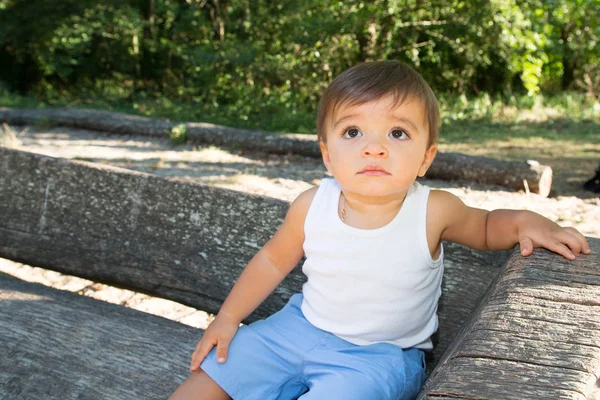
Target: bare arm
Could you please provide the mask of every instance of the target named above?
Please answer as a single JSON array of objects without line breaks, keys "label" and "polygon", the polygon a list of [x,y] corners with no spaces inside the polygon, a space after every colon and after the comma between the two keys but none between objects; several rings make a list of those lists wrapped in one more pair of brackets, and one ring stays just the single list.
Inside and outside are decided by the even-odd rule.
[{"label": "bare arm", "polygon": [[283,224],[276,233],[255,255],[248,264],[238,279],[220,310],[219,314],[238,324],[249,315],[264,301],[299,262],[303,254],[302,244],[304,240],[303,227],[303,222],[305,215],[301,215],[303,210],[299,210],[298,203],[294,203],[290,209]]},{"label": "bare arm", "polygon": [[550,220],[534,212],[523,210],[495,210],[487,214],[486,233],[486,239],[487,247],[492,250],[512,248],[516,243],[520,244],[521,255],[526,256],[531,254],[534,248],[543,247],[561,255],[567,259],[574,260],[580,253],[589,254],[590,248],[586,238],[573,227],[562,227]]},{"label": "bare arm", "polygon": [[581,253],[590,254],[590,248],[584,236],[574,228],[564,228],[544,217],[531,211],[521,210],[499,210],[489,211],[467,206],[457,197],[447,192],[441,191],[432,191],[428,208],[428,236],[430,243],[435,241],[436,236],[440,240],[449,240],[479,250],[505,250],[520,244],[522,255],[526,256],[531,254],[536,247],[544,247],[572,260]]},{"label": "bare arm", "polygon": [[236,332],[241,321],[249,315],[258,307],[297,264],[303,255],[304,230],[305,218],[317,188],[313,188],[301,194],[292,204],[283,223],[275,234],[257,253],[248,264],[238,279],[214,320],[207,329],[199,342],[193,355],[190,369],[194,372],[213,347],[217,345],[217,358],[219,362],[226,362],[229,344]]}]

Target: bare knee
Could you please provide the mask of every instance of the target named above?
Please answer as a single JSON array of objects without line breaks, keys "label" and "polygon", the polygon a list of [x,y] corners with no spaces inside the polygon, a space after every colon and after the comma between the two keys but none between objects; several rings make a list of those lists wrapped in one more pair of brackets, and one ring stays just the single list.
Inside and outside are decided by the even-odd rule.
[{"label": "bare knee", "polygon": [[231,399],[223,389],[211,378],[202,370],[197,371],[192,373],[176,390],[168,400],[188,400],[192,399],[201,400],[229,400]]}]

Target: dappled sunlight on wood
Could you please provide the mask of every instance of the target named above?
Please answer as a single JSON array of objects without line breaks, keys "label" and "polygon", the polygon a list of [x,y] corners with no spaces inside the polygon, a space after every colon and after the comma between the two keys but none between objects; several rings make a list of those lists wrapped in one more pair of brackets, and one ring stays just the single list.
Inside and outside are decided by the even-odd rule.
[{"label": "dappled sunlight on wood", "polygon": [[[28,282],[38,283],[50,287],[75,293],[110,303],[122,305],[140,311],[170,319],[198,328],[203,329],[207,327],[210,320],[209,314],[203,311],[188,307],[176,302],[116,287],[45,269],[31,266],[0,258],[0,273],[5,273]],[[50,300],[44,297],[32,294],[26,294],[31,300]],[[21,300],[25,294],[20,294]],[[0,298],[1,301],[7,298]]]},{"label": "dappled sunlight on wood", "polygon": [[5,301],[51,301],[52,299],[45,296],[38,295],[30,293],[24,293],[17,291],[6,290],[2,290],[0,293],[0,302]]}]

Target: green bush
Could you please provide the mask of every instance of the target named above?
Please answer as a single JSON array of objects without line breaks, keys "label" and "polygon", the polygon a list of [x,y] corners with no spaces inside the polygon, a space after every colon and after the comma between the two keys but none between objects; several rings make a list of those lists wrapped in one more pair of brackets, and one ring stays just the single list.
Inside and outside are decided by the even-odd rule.
[{"label": "green bush", "polygon": [[[333,2],[318,0],[253,1],[250,7],[248,0],[147,0],[0,0],[0,78],[11,91],[34,96],[41,101],[59,103],[75,99],[133,103],[158,102],[165,98],[174,103],[188,104],[244,121],[255,121],[257,115],[286,115],[295,124],[314,112],[319,95],[332,78],[350,66],[363,61],[386,59],[400,59],[414,65],[438,92],[471,97],[488,92],[493,100],[505,93],[546,94],[561,90],[579,90],[598,97],[600,17],[597,0],[533,0],[513,2],[502,0],[437,1],[377,0],[366,2]],[[284,126],[277,118],[271,117],[271,127]]]}]

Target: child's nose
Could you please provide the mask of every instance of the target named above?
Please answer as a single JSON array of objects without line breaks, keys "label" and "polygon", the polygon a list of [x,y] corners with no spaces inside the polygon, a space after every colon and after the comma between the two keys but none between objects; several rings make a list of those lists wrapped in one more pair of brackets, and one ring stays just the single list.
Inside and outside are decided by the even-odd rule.
[{"label": "child's nose", "polygon": [[379,143],[377,142],[371,142],[366,145],[363,149],[362,153],[363,157],[371,157],[384,158],[388,156],[388,152],[386,148]]}]

